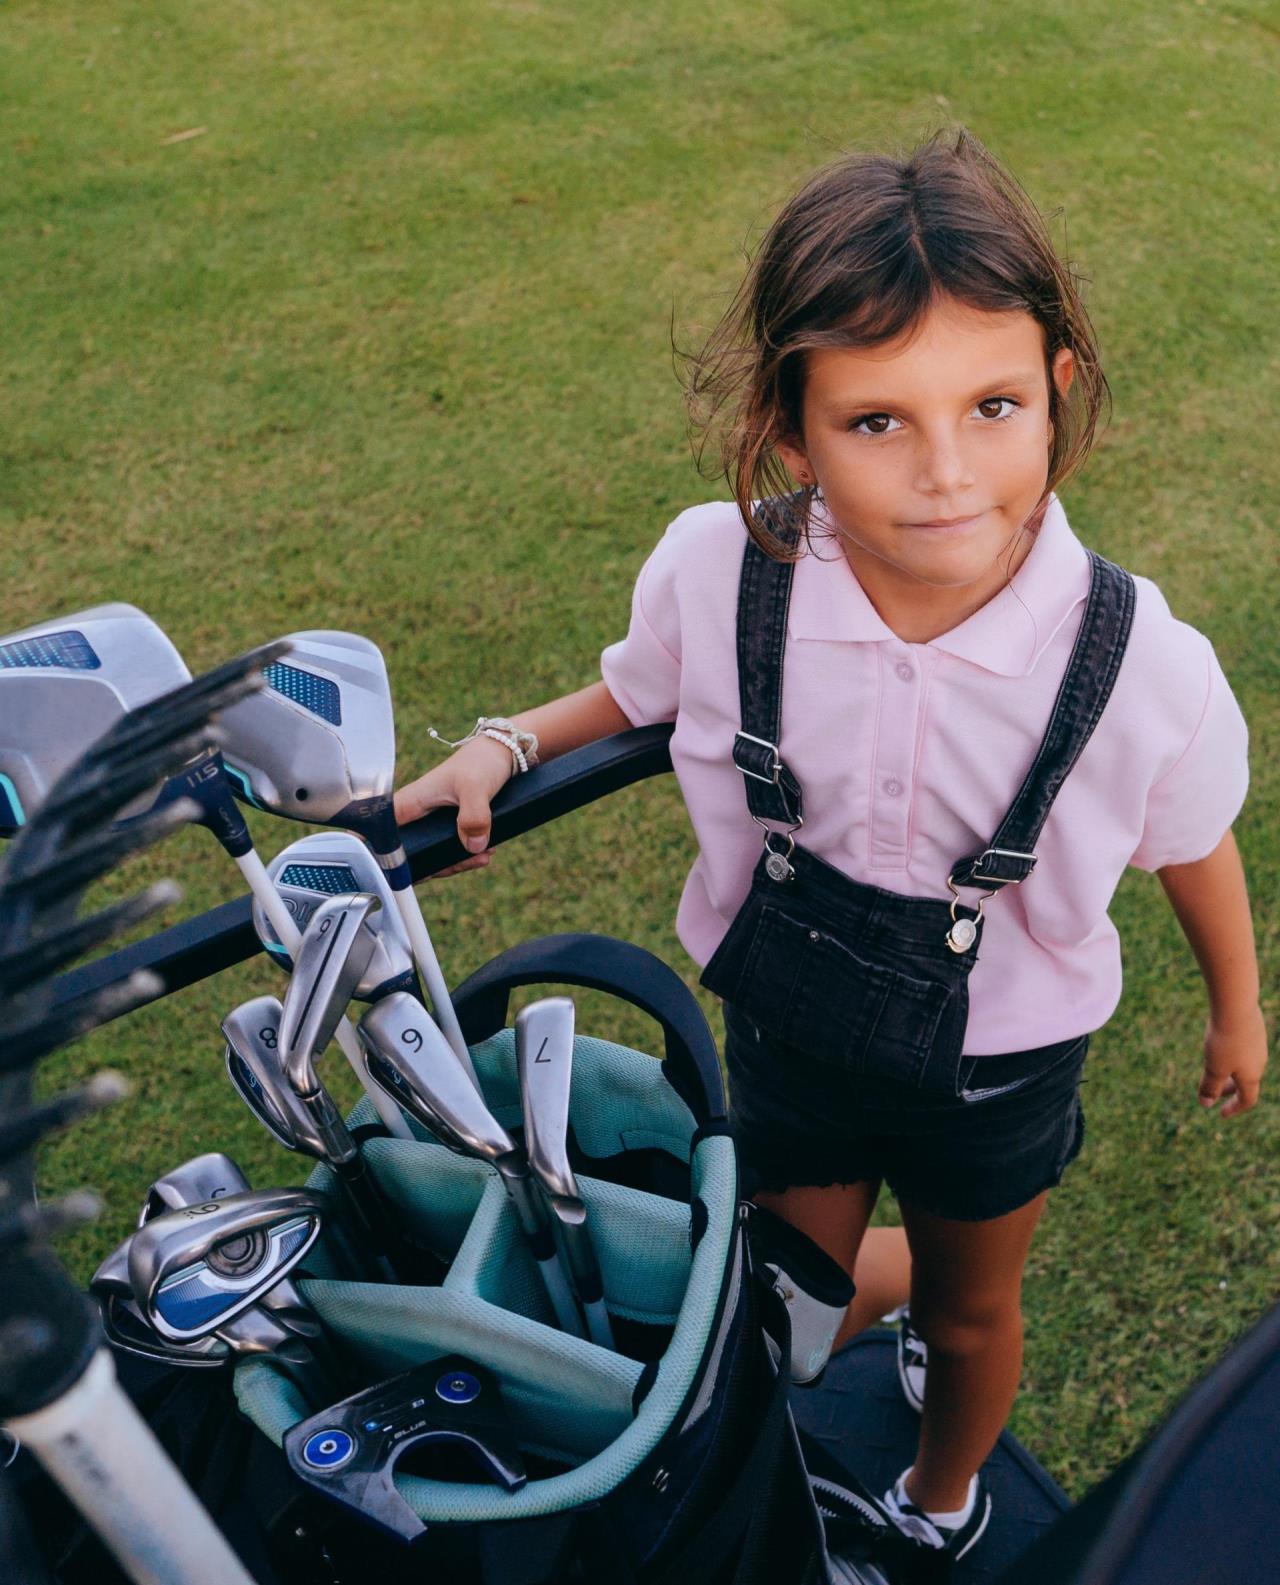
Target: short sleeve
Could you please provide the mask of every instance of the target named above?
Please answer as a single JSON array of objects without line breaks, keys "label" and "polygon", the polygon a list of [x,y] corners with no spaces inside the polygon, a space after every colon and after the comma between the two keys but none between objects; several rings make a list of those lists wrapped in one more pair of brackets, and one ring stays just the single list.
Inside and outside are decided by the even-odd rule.
[{"label": "short sleeve", "polygon": [[1166,866],[1193,862],[1211,854],[1230,828],[1242,807],[1248,786],[1247,725],[1209,642],[1205,640],[1207,678],[1203,706],[1196,729],[1179,758],[1152,786],[1148,795],[1142,836],[1130,862],[1139,868],[1153,872]]},{"label": "short sleeve", "polygon": [[640,571],[633,592],[629,630],[625,638],[607,647],[601,654],[601,673],[610,693],[634,727],[675,720],[679,704],[681,667],[681,640],[674,584],[674,561],[669,533],[655,548]]}]

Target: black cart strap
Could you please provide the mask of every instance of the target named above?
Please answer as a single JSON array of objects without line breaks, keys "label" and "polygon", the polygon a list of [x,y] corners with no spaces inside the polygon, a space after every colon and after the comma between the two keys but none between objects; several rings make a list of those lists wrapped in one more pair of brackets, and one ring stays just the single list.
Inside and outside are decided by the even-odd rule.
[{"label": "black cart strap", "polygon": [[724,1088],[714,1038],[698,1001],[683,980],[663,961],[640,946],[606,936],[582,933],[566,933],[538,938],[509,949],[478,969],[451,994],[463,1034],[470,1045],[506,1027],[511,989],[524,985],[567,984],[603,991],[628,1001],[650,1015],[662,1026],[665,1044],[664,1076],[690,1109],[700,1130],[721,1132],[726,1118]]},{"label": "black cart strap", "polygon": [[1128,642],[1136,601],[1135,585],[1130,573],[1090,551],[1091,579],[1084,615],[1042,744],[1008,812],[987,849],[960,861],[952,871],[953,884],[999,887],[1026,879],[1035,867],[1034,849],[1058,792],[1086,746],[1111,695]]}]

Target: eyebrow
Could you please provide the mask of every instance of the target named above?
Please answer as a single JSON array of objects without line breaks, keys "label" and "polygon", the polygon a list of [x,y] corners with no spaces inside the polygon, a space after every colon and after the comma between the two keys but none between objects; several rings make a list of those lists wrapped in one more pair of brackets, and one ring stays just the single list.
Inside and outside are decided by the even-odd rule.
[{"label": "eyebrow", "polygon": [[[839,397],[822,405],[825,415],[834,416],[856,409],[871,413],[883,410],[904,408],[900,399],[883,397],[873,394],[867,396]],[[1026,370],[1002,374],[987,381],[967,399],[970,403],[1009,387],[1025,387],[1044,377],[1043,368],[1030,371]]]}]

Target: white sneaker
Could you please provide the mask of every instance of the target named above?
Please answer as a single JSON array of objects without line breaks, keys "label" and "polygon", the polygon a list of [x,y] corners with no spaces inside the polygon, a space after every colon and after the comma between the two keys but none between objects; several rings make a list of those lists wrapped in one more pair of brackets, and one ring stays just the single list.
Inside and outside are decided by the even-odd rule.
[{"label": "white sneaker", "polygon": [[910,1406],[919,1413],[923,1410],[927,1363],[927,1345],[911,1325],[908,1307],[904,1305],[895,1313],[898,1317],[897,1364],[899,1378],[905,1398]]},{"label": "white sneaker", "polygon": [[976,1546],[989,1524],[992,1506],[991,1495],[980,1472],[974,1479],[972,1505],[967,1518],[956,1529],[935,1524],[926,1512],[911,1502],[900,1489],[900,1482],[890,1487],[882,1500],[883,1506],[902,1535],[935,1556],[954,1562],[962,1558]]}]

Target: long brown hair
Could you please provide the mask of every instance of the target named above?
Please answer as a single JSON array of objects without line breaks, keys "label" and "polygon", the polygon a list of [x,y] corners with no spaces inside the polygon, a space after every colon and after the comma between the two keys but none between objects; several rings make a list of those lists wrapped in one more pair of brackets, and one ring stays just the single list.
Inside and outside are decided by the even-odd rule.
[{"label": "long brown hair", "polygon": [[[856,151],[819,170],[784,206],[770,228],[732,302],[698,353],[683,356],[691,438],[701,471],[728,479],[748,530],[767,553],[784,560],[803,553],[752,522],[752,501],[792,490],[776,443],[801,438],[806,352],[823,347],[875,347],[912,328],[934,300],[944,295],[986,311],[1025,310],[1043,327],[1052,437],[1045,494],[1027,526],[1038,526],[1050,491],[1079,468],[1092,446],[1101,410],[1111,397],[1075,268],[1059,258],[1037,206],[974,134],[961,127],[936,132],[905,157]],[[1050,375],[1055,354],[1066,346],[1074,355],[1075,375],[1066,400]],[[714,439],[720,466],[710,471],[703,464]],[[808,531],[807,501],[801,526]]]}]

